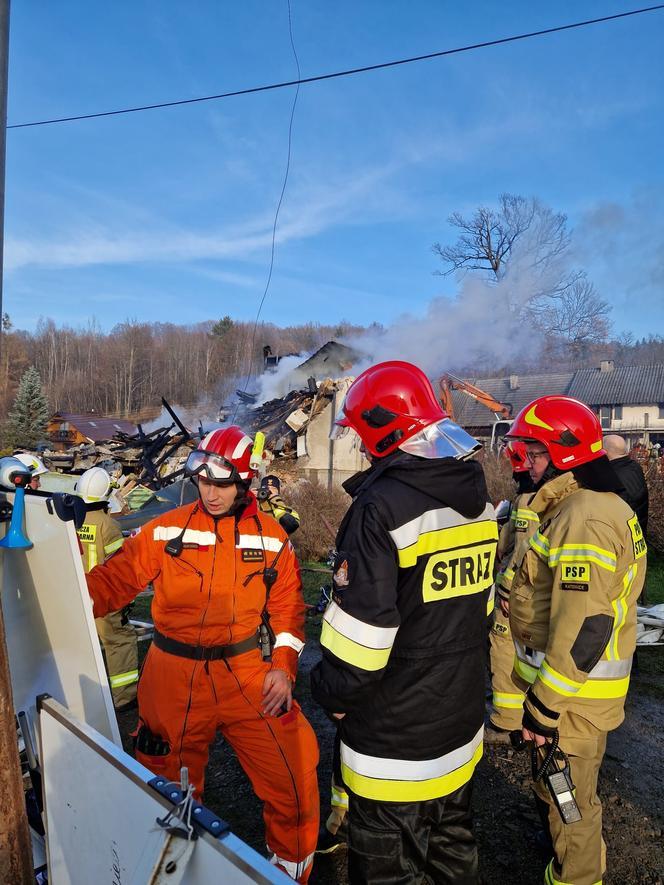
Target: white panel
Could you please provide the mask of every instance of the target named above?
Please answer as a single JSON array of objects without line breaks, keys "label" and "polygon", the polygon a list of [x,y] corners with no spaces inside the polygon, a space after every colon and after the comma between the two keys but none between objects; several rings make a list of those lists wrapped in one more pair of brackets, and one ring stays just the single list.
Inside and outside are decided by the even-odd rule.
[{"label": "white panel", "polygon": [[[34,722],[35,697],[45,692],[64,704],[74,715],[117,743],[121,743],[81,559],[78,539],[72,522],[64,522],[48,510],[47,497],[26,494],[24,532],[34,545],[30,550],[0,549],[0,567],[2,571],[2,603],[15,709],[27,711]],[[0,499],[13,500],[13,493],[0,493]]]},{"label": "white panel", "polygon": [[[163,831],[156,824],[157,818],[165,818],[168,807],[166,801],[147,784],[153,774],[91,728],[75,720],[57,703],[48,700],[40,714],[42,759],[50,881],[59,885],[90,885],[96,883],[143,885],[148,881],[164,841]],[[230,832],[217,838],[203,832],[195,846],[182,880],[187,885],[245,885],[250,882],[287,885],[291,880]],[[158,880],[168,882],[168,875]]]}]

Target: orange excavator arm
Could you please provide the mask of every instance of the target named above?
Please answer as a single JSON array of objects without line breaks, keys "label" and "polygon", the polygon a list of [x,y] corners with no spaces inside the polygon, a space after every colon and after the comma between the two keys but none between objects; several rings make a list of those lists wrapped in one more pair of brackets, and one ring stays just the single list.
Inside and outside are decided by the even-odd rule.
[{"label": "orange excavator arm", "polygon": [[452,396],[452,391],[457,390],[461,391],[472,397],[494,413],[497,419],[511,419],[513,408],[512,404],[497,401],[491,395],[474,385],[448,373],[441,375],[439,382],[441,404],[450,417],[454,420],[454,412]]}]

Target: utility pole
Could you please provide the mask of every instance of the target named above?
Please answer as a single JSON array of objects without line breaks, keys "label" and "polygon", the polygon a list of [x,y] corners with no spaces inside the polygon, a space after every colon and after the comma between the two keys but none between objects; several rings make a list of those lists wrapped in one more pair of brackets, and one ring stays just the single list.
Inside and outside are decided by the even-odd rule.
[{"label": "utility pole", "polygon": [[0,0],[0,351],[1,353],[2,318],[3,314],[2,303],[3,286],[2,273],[4,253],[4,220],[5,186],[6,146],[7,103],[8,87],[9,36],[10,0]]},{"label": "utility pole", "polygon": [[[16,725],[4,624],[0,598],[0,761],[0,869],[0,883],[6,885],[31,885],[34,881],[31,842],[27,819],[22,777],[18,749]],[[4,251],[4,208],[9,39],[10,0],[0,0],[0,351],[2,344],[2,262]],[[25,555],[17,551],[3,550],[0,556]]]}]

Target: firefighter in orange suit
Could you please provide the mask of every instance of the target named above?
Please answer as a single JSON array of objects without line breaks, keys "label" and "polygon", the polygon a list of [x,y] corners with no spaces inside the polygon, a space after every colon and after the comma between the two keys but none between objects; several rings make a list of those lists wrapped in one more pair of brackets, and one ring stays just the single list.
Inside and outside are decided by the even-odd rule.
[{"label": "firefighter in orange suit", "polygon": [[[157,774],[178,781],[181,766],[187,766],[198,796],[202,793],[209,746],[218,728],[235,751],[264,807],[266,839],[272,862],[300,883],[308,881],[318,834],[319,806],[316,770],[318,758],[317,738],[292,695],[299,654],[304,646],[304,607],[298,563],[285,532],[271,517],[259,512],[250,488],[252,440],[236,426],[210,432],[187,461],[187,472],[198,486],[199,501],[176,509],[153,520],[128,539],[117,554],[87,576],[96,617],[123,607],[151,581],[155,589],[152,611],[155,627],[154,640],[143,668],[138,690],[139,722],[136,738],[136,758]],[[261,622],[272,640],[271,661],[264,659],[259,646]]]},{"label": "firefighter in orange suit", "polygon": [[[536,777],[535,792],[541,809],[546,811],[554,855],[543,876],[546,885],[599,885],[606,871],[605,848],[602,836],[602,810],[596,784],[606,745],[607,733],[622,723],[636,636],[636,603],[644,581],[646,565],[646,544],[635,513],[617,493],[622,489],[602,447],[602,432],[598,417],[587,405],[566,396],[543,396],[532,402],[516,417],[506,437],[524,440],[536,493],[529,503],[541,522],[516,566],[510,593],[510,624],[515,645],[514,680],[525,693],[522,736],[537,747],[541,768],[553,752],[557,768],[568,768],[573,787],[558,786],[567,814],[560,813],[544,777]],[[573,796],[581,816],[569,814]],[[555,752],[556,741],[563,754]]]}]

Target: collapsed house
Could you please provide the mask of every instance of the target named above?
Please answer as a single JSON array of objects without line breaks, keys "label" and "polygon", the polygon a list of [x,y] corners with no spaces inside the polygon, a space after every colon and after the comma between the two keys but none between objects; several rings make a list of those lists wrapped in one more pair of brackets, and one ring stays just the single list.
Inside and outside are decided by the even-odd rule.
[{"label": "collapsed house", "polygon": [[242,413],[241,423],[248,432],[262,431],[266,437],[266,447],[284,469],[289,467],[300,476],[328,487],[339,485],[367,464],[361,451],[359,438],[353,433],[337,440],[330,440],[329,435],[347,390],[353,379],[348,377],[337,380],[328,378],[318,384],[312,384],[305,390],[293,390],[284,397],[271,400],[253,408],[248,408]]},{"label": "collapsed house", "polygon": [[119,418],[90,415],[75,416],[58,413],[49,421],[48,432],[52,448],[47,448],[38,454],[51,469],[61,472],[79,474],[92,467],[101,466],[129,492],[134,486],[144,486],[150,489],[158,489],[182,477],[186,460],[197,441],[162,397],[162,404],[173,420],[171,424],[146,433],[141,426]]}]

